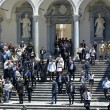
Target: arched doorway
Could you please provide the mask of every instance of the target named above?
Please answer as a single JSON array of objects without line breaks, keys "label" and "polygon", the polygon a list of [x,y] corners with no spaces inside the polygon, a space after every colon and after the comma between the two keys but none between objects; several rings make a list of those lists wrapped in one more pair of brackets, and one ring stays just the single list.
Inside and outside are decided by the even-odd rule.
[{"label": "arched doorway", "polygon": [[57,28],[56,30],[56,25],[61,24],[71,24],[71,38],[73,43],[74,34],[72,33],[74,33],[73,30],[73,22],[74,24],[73,15],[73,9],[70,3],[71,2],[69,2],[65,0],[62,1],[58,1],[51,4],[48,9],[46,14],[45,15],[47,22],[47,51],[51,54],[55,53],[54,52],[56,38],[56,34]]}]

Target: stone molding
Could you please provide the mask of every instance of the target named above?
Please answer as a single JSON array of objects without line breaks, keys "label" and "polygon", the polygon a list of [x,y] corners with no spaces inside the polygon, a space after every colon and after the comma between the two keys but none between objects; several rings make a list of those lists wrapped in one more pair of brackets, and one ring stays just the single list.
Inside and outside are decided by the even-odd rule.
[{"label": "stone molding", "polygon": [[34,22],[38,22],[40,18],[40,16],[39,15],[35,15],[34,17],[33,15],[33,20]]},{"label": "stone molding", "polygon": [[80,20],[80,15],[73,15],[74,22],[76,22]]}]

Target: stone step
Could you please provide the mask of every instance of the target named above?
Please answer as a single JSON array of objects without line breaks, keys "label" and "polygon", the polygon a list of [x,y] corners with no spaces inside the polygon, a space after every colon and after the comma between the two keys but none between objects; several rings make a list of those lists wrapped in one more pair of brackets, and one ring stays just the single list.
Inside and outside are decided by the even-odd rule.
[{"label": "stone step", "polygon": [[[53,97],[49,97],[45,98],[45,96],[42,98],[32,97],[32,99],[31,97],[32,101],[41,101],[39,102],[43,101],[48,102],[46,101],[51,101],[51,98]],[[58,98],[57,96],[58,102],[63,102],[61,101],[65,102],[69,102],[69,98]],[[98,101],[103,102],[104,101],[104,97],[100,98],[101,99],[97,98],[94,99],[94,97],[91,102],[95,102]],[[76,102],[80,102],[81,101],[80,97],[76,99],[75,97],[74,101]],[[10,100],[14,101],[18,101],[20,99],[18,98],[13,98]],[[28,101],[28,98],[26,97],[22,100],[27,101]]]},{"label": "stone step", "polygon": [[[62,106],[53,104],[54,105],[47,105],[49,106],[44,105],[40,106],[36,105],[26,105],[26,108],[29,110],[77,110],[75,109],[80,110],[85,110],[84,105],[74,105],[74,104],[70,106],[69,105],[68,103],[65,104],[64,102],[64,106],[62,103]],[[21,105],[17,104],[19,105],[8,106],[10,105],[0,106],[0,108],[4,108],[6,110],[13,110],[11,109],[16,110],[21,110],[22,104]],[[91,106],[91,110],[96,110],[96,108],[99,108],[101,110],[107,110],[107,107],[105,106]]]}]

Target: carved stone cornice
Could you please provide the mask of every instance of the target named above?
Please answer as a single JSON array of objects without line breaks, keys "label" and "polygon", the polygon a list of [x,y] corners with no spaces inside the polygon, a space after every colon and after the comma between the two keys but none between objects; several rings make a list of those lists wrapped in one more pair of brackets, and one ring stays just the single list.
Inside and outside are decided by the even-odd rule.
[{"label": "carved stone cornice", "polygon": [[73,15],[73,18],[75,22],[80,20],[80,15]]},{"label": "carved stone cornice", "polygon": [[40,17],[39,15],[37,15],[33,16],[33,18],[34,22],[38,22]]}]

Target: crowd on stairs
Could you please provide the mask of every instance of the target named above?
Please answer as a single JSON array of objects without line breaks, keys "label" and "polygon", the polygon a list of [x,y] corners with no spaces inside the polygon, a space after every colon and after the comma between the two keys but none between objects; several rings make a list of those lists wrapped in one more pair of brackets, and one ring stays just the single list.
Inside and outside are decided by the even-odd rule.
[{"label": "crowd on stairs", "polygon": [[[90,71],[90,67],[91,65],[95,65],[95,61],[97,58],[97,44],[94,40],[94,43],[91,49],[88,48],[84,40],[83,41],[78,49],[77,54],[79,55],[79,59],[73,59],[71,55],[72,55],[71,49],[68,49],[67,42],[60,39],[60,44],[58,41],[57,43],[55,53],[53,58],[50,54],[49,57],[46,61],[44,57],[46,53],[46,51],[43,47],[40,51],[40,61],[38,58],[36,61],[35,57],[36,57],[32,43],[25,44],[23,40],[18,47],[12,45],[14,44],[10,43],[1,43],[0,48],[0,58],[2,62],[3,71],[3,75],[1,75],[0,80],[0,102],[9,102],[9,99],[10,101],[12,95],[12,91],[15,90],[16,94],[19,98],[19,103],[22,104],[24,95],[28,95],[28,101],[31,102],[31,100],[32,94],[34,90],[34,86],[36,86],[36,82],[40,81],[42,82],[49,81],[53,81],[52,86],[52,100],[51,102],[56,104],[57,102],[57,94],[62,94],[63,92],[63,85],[67,86],[66,87],[65,94],[69,95],[68,96],[69,104],[70,105],[74,103],[74,96],[76,93],[76,87],[75,87],[73,82],[75,78],[75,72],[77,68],[74,62],[76,61],[82,64],[81,76],[79,82],[80,80],[80,87],[79,92],[80,90],[81,103],[84,102],[84,107],[88,110],[90,110],[90,103],[92,99],[92,89],[94,85],[94,76],[95,78],[93,71]],[[110,87],[110,82],[107,78],[103,81],[102,85],[104,90],[104,95],[107,101],[110,98],[107,96],[109,87]],[[109,56],[109,52],[108,50],[106,56],[104,52],[105,45],[102,40],[100,47],[99,47],[101,52],[100,57],[101,61],[102,60],[104,59],[104,55],[105,55],[107,59]],[[89,83],[89,88],[86,84],[87,80]]]}]

